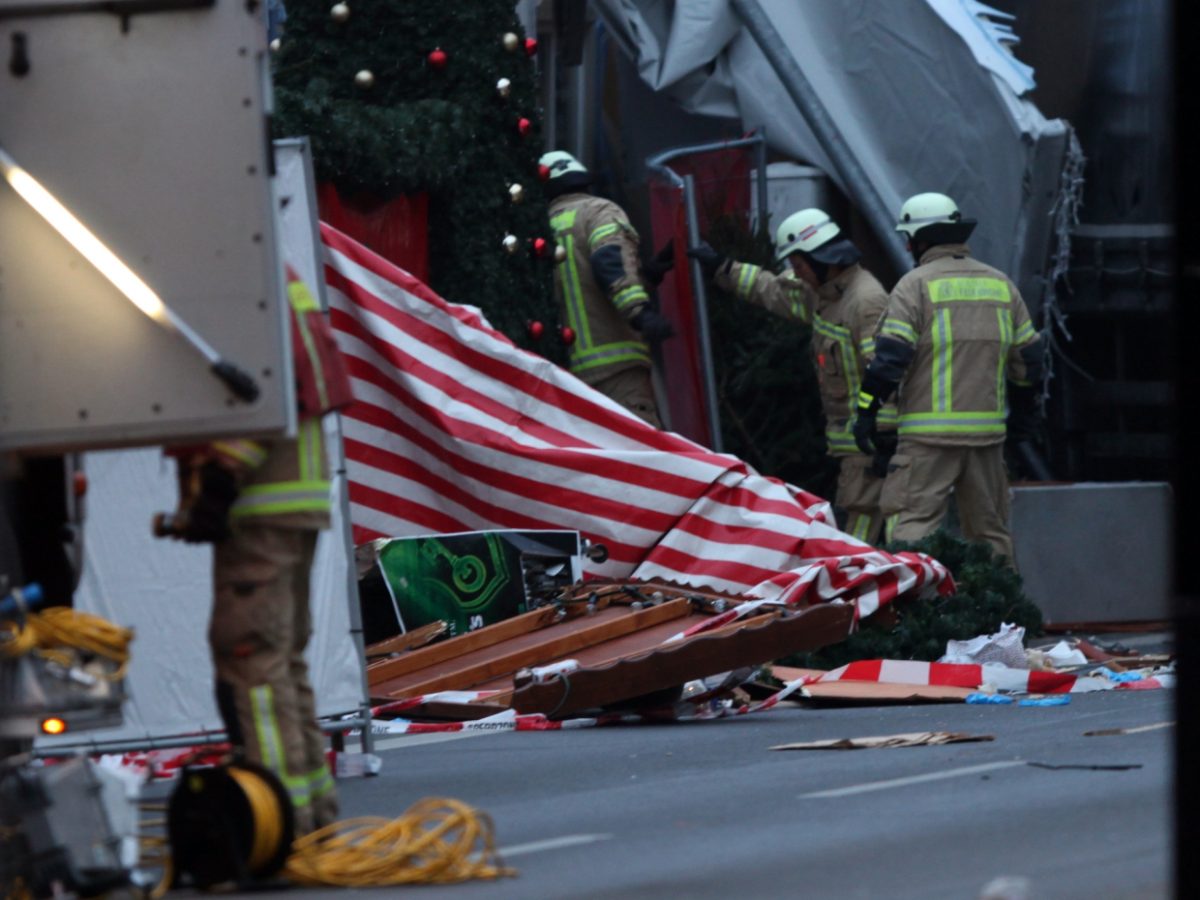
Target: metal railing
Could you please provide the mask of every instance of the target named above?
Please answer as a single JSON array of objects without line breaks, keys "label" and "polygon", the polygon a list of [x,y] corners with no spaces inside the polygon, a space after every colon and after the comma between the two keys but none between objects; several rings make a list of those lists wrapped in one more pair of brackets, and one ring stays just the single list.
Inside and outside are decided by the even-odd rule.
[{"label": "metal railing", "polygon": [[[768,205],[766,164],[767,149],[765,135],[761,130],[751,137],[722,142],[716,142],[673,148],[646,159],[646,167],[683,192],[688,248],[696,248],[701,242],[694,180],[692,175],[681,175],[670,167],[669,163],[681,157],[741,147],[753,147],[755,156],[755,177],[758,212],[761,228],[766,228],[769,214]],[[698,261],[692,259],[691,272],[705,395],[705,407],[711,436],[712,450],[722,452],[719,411],[716,393],[716,383],[711,351],[710,329],[707,312],[707,290],[703,272]]]}]

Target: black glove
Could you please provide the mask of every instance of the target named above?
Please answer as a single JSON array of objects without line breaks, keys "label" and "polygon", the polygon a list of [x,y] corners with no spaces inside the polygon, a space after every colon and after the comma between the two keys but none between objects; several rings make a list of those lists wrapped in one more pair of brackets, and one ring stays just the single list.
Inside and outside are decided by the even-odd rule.
[{"label": "black glove", "polygon": [[1010,446],[1035,439],[1041,427],[1041,417],[1037,403],[1036,389],[1031,385],[1019,385],[1009,382],[1008,387],[1009,411],[1006,421],[1007,439]]},{"label": "black glove", "polygon": [[647,341],[654,343],[661,341],[674,335],[675,331],[670,321],[652,308],[646,306],[629,321],[633,328],[640,332]]},{"label": "black glove", "polygon": [[237,482],[232,472],[215,462],[209,461],[202,466],[200,474],[201,486],[199,494],[187,512],[186,521],[180,535],[186,543],[217,543],[230,536],[229,511],[238,494]]},{"label": "black glove", "polygon": [[643,265],[643,275],[646,282],[653,287],[657,287],[661,282],[667,273],[673,269],[675,261],[674,254],[673,238],[662,247],[655,257]]},{"label": "black glove", "polygon": [[881,402],[878,398],[865,393],[860,393],[856,416],[852,428],[856,444],[862,453],[871,455],[875,454],[877,447],[877,417]]},{"label": "black glove", "polygon": [[702,241],[698,246],[687,250],[687,256],[698,261],[706,277],[712,278],[720,267],[725,263],[726,257],[718,252],[707,243]]},{"label": "black glove", "polygon": [[888,467],[891,457],[895,454],[898,443],[898,437],[895,431],[876,432],[873,438],[876,448],[869,470],[875,477],[884,478],[888,475]]}]

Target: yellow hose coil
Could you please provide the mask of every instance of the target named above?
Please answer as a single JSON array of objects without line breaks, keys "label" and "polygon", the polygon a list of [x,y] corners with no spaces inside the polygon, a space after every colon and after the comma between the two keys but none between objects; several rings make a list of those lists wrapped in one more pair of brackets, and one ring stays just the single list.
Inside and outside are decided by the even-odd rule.
[{"label": "yellow hose coil", "polygon": [[516,874],[515,870],[503,866],[495,846],[493,827],[490,817],[459,801],[447,798],[425,798],[412,805],[400,818],[363,817],[336,822],[296,840],[284,871],[285,877],[298,884],[353,887],[460,882],[471,879],[493,879]]},{"label": "yellow hose coil", "polygon": [[69,650],[76,650],[110,660],[118,666],[117,672],[103,677],[114,681],[125,677],[130,657],[128,647],[134,635],[132,630],[114,624],[98,616],[66,607],[51,607],[40,612],[28,614],[23,625],[13,621],[0,622],[0,657],[14,658],[32,652],[69,667],[73,662]]}]

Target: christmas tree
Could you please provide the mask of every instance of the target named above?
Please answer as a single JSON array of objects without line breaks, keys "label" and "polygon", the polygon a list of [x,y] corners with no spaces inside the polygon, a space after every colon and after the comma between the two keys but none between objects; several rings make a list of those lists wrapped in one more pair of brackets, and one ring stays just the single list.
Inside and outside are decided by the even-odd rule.
[{"label": "christmas tree", "polygon": [[366,195],[381,201],[403,195],[428,195],[429,282],[447,300],[479,306],[492,324],[514,340],[557,358],[563,349],[548,336],[535,344],[528,325],[555,321],[552,281],[554,251],[537,160],[541,151],[540,114],[536,104],[536,41],[525,36],[510,0],[472,0],[468,3],[427,4],[408,0],[370,3],[288,0],[286,25],[274,56],[275,135],[309,136],[318,181],[333,184],[342,196]]}]

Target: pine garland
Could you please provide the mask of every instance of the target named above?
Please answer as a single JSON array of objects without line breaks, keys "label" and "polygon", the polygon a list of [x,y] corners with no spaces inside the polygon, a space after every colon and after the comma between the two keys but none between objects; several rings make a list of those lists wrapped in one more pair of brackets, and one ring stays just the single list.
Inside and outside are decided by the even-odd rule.
[{"label": "pine garland", "polygon": [[860,630],[841,643],[786,659],[784,664],[810,668],[831,669],[859,659],[937,660],[944,655],[948,640],[963,640],[997,632],[1005,622],[1025,627],[1027,638],[1041,635],[1043,620],[1041,610],[1024,594],[1021,576],[1002,563],[986,544],[968,542],[941,530],[914,543],[895,542],[884,548],[890,551],[913,550],[929,554],[947,567],[953,575],[958,589],[956,594],[943,598],[903,600],[893,604],[896,620],[891,628],[880,627],[868,617]]},{"label": "pine garland", "polygon": [[[554,247],[537,163],[542,147],[535,64],[523,49],[505,49],[504,34],[515,33],[522,45],[526,37],[510,0],[426,4],[408,0],[379,3],[350,3],[350,17],[340,24],[332,19],[329,0],[289,0],[284,35],[273,61],[276,102],[273,130],[278,137],[308,135],[318,181],[332,182],[345,197],[364,192],[382,201],[403,194],[429,194],[430,285],[449,301],[479,306],[492,324],[520,345],[539,350],[559,362],[566,353],[553,337],[556,314],[553,296]],[[548,336],[535,344],[526,333],[530,321],[542,321]],[[519,251],[510,255],[502,246],[508,233],[519,238]],[[446,53],[446,65],[437,69],[428,57],[436,48]],[[359,71],[370,72],[374,83],[366,89],[355,82]],[[531,245],[539,237],[548,241],[544,256],[535,256]],[[524,198],[515,203],[508,189],[518,183]],[[496,89],[501,78],[510,81],[507,98]],[[517,129],[521,117],[530,121],[527,134]]]}]

